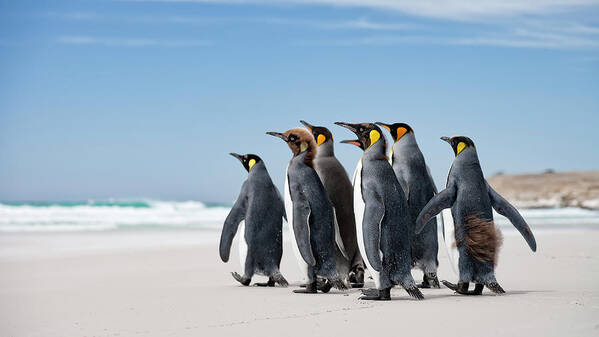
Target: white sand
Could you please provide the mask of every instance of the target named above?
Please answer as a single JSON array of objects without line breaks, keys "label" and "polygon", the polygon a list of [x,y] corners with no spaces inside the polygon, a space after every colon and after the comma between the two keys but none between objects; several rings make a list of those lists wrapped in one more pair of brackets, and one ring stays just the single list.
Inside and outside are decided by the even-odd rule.
[{"label": "white sand", "polygon": [[[368,335],[401,336],[437,335],[452,336],[599,336],[599,230],[556,230],[536,232],[539,250],[534,255],[515,232],[505,232],[505,240],[496,277],[507,292],[505,296],[494,296],[485,289],[484,296],[467,297],[454,294],[448,289],[422,291],[427,299],[419,302],[409,299],[404,291],[395,288],[391,302],[360,302],[358,290],[315,295],[299,295],[290,293],[293,288],[264,288],[239,286],[228,273],[238,269],[237,252],[232,252],[232,262],[223,264],[218,257],[216,244],[192,246],[193,242],[204,242],[205,231],[189,231],[34,234],[0,234],[0,336],[205,336],[226,335],[249,336],[259,335],[304,336]],[[296,285],[299,272],[287,243],[281,272]],[[456,280],[441,250],[440,278]],[[163,248],[150,248],[160,243]]]}]

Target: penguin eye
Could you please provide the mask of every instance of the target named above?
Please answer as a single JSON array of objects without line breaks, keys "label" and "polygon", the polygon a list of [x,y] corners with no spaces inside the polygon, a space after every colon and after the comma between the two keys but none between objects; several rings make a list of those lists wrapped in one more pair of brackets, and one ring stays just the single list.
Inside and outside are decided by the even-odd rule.
[{"label": "penguin eye", "polygon": [[363,126],[362,128],[361,126],[358,130],[359,132],[363,132],[364,130]]}]

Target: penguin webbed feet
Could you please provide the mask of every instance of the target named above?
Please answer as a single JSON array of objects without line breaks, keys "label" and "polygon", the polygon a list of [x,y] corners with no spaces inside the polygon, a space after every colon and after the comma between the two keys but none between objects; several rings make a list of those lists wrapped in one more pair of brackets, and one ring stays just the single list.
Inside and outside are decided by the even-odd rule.
[{"label": "penguin webbed feet", "polygon": [[364,285],[364,268],[360,266],[355,266],[349,274],[349,281],[352,289],[353,288],[362,288]]},{"label": "penguin webbed feet", "polygon": [[458,282],[458,284],[457,285],[449,282],[443,279],[442,283],[448,288],[454,291],[459,294],[466,295],[481,295],[484,285],[482,284],[476,283],[475,286],[474,290],[470,291],[468,290],[469,286],[469,282]]},{"label": "penguin webbed feet", "polygon": [[277,284],[278,284],[282,287],[286,287],[289,285],[286,279],[279,273],[278,273],[269,277],[268,281],[263,283],[258,283],[258,282],[254,284],[255,286],[264,287],[274,287],[276,283]]},{"label": "penguin webbed feet", "polygon": [[314,291],[307,289],[315,285],[315,289],[320,291],[324,293],[328,293],[333,287],[340,290],[346,290],[348,289],[344,282],[340,278],[332,279],[327,279],[318,277],[316,282],[305,284],[300,285],[301,288],[305,288],[306,292],[302,291],[305,289],[301,289],[297,291],[294,290],[294,292],[299,293],[314,293]]},{"label": "penguin webbed feet", "polygon": [[379,294],[379,290],[374,288],[369,288],[365,289],[360,289],[360,291],[363,295],[368,296],[372,296],[377,295]]},{"label": "penguin webbed feet", "polygon": [[289,285],[288,281],[285,279],[281,273],[278,273],[271,276],[273,280],[277,283],[282,287],[288,287]]},{"label": "penguin webbed feet", "polygon": [[390,292],[391,288],[386,288],[381,290],[375,289],[361,289],[361,291],[364,296],[359,297],[359,300],[385,301],[391,299]]},{"label": "penguin webbed feet", "polygon": [[341,279],[337,277],[337,278],[326,279],[326,283],[335,288],[339,290],[347,290],[348,288],[346,284]]},{"label": "penguin webbed feet", "polygon": [[417,300],[423,300],[424,298],[423,294],[422,293],[417,286],[413,285],[415,286],[411,287],[404,288],[408,294],[409,295],[413,298]]},{"label": "penguin webbed feet", "polygon": [[[317,277],[316,286],[318,291],[319,290],[326,289],[327,285],[327,280],[323,278],[319,277]],[[309,283],[307,284],[300,284],[301,289],[302,288],[306,288],[309,284]],[[330,286],[329,289],[330,291]]]},{"label": "penguin webbed feet", "polygon": [[242,284],[244,286],[249,286],[250,282],[251,282],[251,278],[244,277],[240,275],[236,272],[231,272],[231,274],[235,280]]},{"label": "penguin webbed feet", "polygon": [[438,289],[440,288],[440,284],[436,273],[432,272],[433,273],[425,273],[423,276],[423,281],[422,283],[417,285],[419,289],[420,288],[434,288]]},{"label": "penguin webbed feet", "polygon": [[493,292],[497,294],[505,294],[505,290],[496,282],[491,282],[486,284],[487,288]]},{"label": "penguin webbed feet", "polygon": [[301,285],[304,287],[300,289],[293,290],[294,293],[303,294],[316,294],[317,292],[317,283],[315,280],[314,282],[306,284],[307,285]]}]

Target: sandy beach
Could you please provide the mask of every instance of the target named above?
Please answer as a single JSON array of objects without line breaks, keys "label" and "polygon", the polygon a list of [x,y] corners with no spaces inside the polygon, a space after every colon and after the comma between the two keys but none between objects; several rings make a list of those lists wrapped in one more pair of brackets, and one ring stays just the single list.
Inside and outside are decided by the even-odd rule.
[{"label": "sandy beach", "polygon": [[[462,336],[483,333],[487,336],[596,336],[599,331],[599,244],[599,230],[537,230],[539,249],[534,255],[514,231],[504,231],[505,239],[497,272],[498,279],[507,292],[505,296],[494,296],[485,289],[484,296],[470,297],[455,295],[447,288],[422,290],[426,298],[422,301],[411,300],[402,289],[394,289],[391,302],[361,302],[358,290],[320,295],[297,295],[291,293],[300,277],[287,241],[281,271],[294,286],[287,288],[242,287],[233,280],[229,272],[239,269],[235,251],[231,263],[223,264],[217,256],[216,232],[194,231],[136,231],[72,233],[4,233],[0,235],[0,318],[0,336],[173,336],[260,335],[309,336],[360,335],[385,332],[393,334]],[[440,251],[440,278],[455,280],[444,253]],[[420,272],[413,272],[415,278],[421,278]],[[65,249],[69,241],[72,249]]]}]

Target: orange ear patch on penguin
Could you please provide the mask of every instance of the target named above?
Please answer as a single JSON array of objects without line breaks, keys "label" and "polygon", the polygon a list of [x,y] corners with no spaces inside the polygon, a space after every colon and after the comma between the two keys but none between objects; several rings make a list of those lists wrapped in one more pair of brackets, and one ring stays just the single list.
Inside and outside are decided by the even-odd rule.
[{"label": "orange ear patch on penguin", "polygon": [[324,134],[319,134],[316,138],[317,145],[319,146],[323,144],[326,140],[326,136],[322,135]]},{"label": "orange ear patch on penguin", "polygon": [[397,135],[396,139],[398,140],[402,138],[408,131],[407,128],[403,127],[398,127],[396,131]]}]

